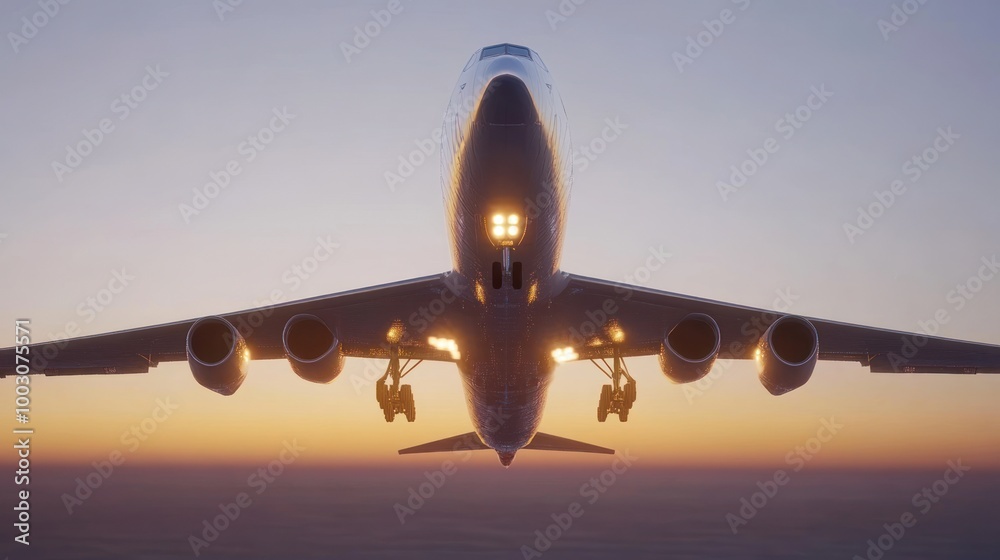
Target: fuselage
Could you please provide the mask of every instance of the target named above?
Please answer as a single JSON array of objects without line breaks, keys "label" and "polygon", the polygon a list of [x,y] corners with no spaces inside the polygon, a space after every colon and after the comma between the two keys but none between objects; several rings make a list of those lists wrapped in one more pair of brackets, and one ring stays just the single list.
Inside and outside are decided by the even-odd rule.
[{"label": "fuselage", "polygon": [[[515,45],[499,45],[478,50],[465,66],[446,110],[442,142],[442,179],[454,271],[468,282],[469,307],[474,310],[471,321],[458,338],[463,353],[459,363],[471,416],[477,433],[486,444],[497,450],[502,462],[509,463],[515,451],[528,443],[537,431],[554,362],[546,333],[537,330],[544,322],[536,320],[555,290],[572,175],[569,135],[564,107],[547,68],[535,52]],[[498,283],[496,266],[502,271]]]}]

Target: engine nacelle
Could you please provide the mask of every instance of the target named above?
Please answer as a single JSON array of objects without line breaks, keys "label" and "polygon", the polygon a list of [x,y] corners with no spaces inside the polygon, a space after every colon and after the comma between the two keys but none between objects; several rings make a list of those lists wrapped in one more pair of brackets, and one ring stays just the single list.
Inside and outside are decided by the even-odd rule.
[{"label": "engine nacelle", "polygon": [[220,317],[206,317],[195,322],[188,331],[186,342],[187,359],[195,379],[199,384],[217,393],[228,396],[234,394],[244,381],[250,359],[249,352],[244,338],[231,323]]},{"label": "engine nacelle", "polygon": [[721,337],[718,325],[710,316],[703,314],[690,314],[683,319],[667,333],[662,343],[659,358],[662,371],[674,383],[689,383],[699,380],[709,373],[720,351]]},{"label": "engine nacelle", "polygon": [[333,331],[320,318],[307,314],[300,314],[290,318],[283,331],[282,340],[286,355],[294,372],[303,379],[317,383],[329,383],[340,374],[343,369],[345,360],[340,343]]},{"label": "engine nacelle", "polygon": [[760,380],[766,389],[773,395],[781,395],[804,385],[811,376],[818,358],[819,343],[817,330],[809,321],[801,317],[785,316],[772,323],[759,340],[755,356]]}]

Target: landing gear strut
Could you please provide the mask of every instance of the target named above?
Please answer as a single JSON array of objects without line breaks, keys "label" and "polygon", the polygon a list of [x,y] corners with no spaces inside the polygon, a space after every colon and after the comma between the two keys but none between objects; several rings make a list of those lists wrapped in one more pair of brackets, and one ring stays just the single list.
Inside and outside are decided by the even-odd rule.
[{"label": "landing gear strut", "polygon": [[383,411],[386,422],[393,422],[397,414],[403,414],[408,422],[415,422],[415,407],[412,389],[410,385],[400,385],[400,379],[413,370],[422,360],[417,361],[411,365],[409,358],[400,366],[398,345],[391,345],[389,349],[390,357],[386,372],[376,383],[376,400]]},{"label": "landing gear strut", "polygon": [[[612,364],[608,363],[606,359],[602,358],[603,366],[595,360],[591,360],[600,370],[612,380],[612,384],[603,385],[597,410],[597,417],[599,422],[605,422],[609,414],[617,414],[620,422],[626,422],[630,411],[636,399],[636,383],[629,373],[619,348],[615,345]],[[622,384],[622,376],[626,381]]]}]

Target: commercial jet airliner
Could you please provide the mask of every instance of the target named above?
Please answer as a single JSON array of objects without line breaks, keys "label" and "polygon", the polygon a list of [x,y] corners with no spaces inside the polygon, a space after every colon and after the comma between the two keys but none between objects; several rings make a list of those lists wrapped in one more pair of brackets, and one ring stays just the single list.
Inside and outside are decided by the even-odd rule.
[{"label": "commercial jet airliner", "polygon": [[[519,449],[612,453],[610,449],[537,432],[551,379],[557,363],[589,359],[609,377],[597,400],[597,421],[604,422],[610,414],[625,422],[638,394],[624,359],[637,356],[658,356],[663,375],[675,383],[691,383],[705,376],[718,358],[755,360],[763,388],[777,396],[802,386],[810,379],[818,360],[855,361],[875,372],[972,374],[1000,372],[1000,346],[957,341],[772,312],[574,275],[559,269],[572,177],[571,149],[565,108],[548,69],[536,51],[512,43],[478,49],[463,69],[446,110],[441,151],[444,197],[454,268],[442,274],[245,311],[31,346],[31,373],[55,375],[144,373],[162,362],[187,360],[196,382],[222,395],[233,395],[244,381],[251,359],[287,359],[297,376],[316,383],[331,383],[341,372],[347,357],[388,359],[387,370],[375,385],[375,397],[388,423],[400,415],[411,423],[417,417],[412,389],[399,380],[423,360],[454,362],[460,371],[474,431],[399,451],[405,453],[492,448],[506,467]],[[11,348],[0,350],[0,375],[26,374],[29,369]]]}]

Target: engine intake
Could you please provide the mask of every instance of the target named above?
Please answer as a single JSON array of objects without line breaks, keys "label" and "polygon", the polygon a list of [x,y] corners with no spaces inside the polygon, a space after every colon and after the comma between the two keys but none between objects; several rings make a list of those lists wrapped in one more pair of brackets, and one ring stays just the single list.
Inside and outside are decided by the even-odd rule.
[{"label": "engine intake", "polygon": [[286,355],[294,372],[303,379],[317,383],[329,383],[339,375],[343,369],[345,360],[340,343],[336,336],[324,322],[315,316],[307,314],[301,314],[293,317],[288,321],[283,331],[282,339]]},{"label": "engine intake", "polygon": [[244,338],[231,323],[220,317],[206,317],[195,322],[188,331],[186,342],[187,359],[195,380],[201,385],[217,393],[228,396],[234,394],[244,381],[250,358],[249,352]]},{"label": "engine intake", "polygon": [[801,317],[785,316],[772,323],[762,336],[758,344],[756,356],[759,378],[766,389],[773,395],[780,395],[803,386],[810,378],[817,362],[819,345],[818,334],[812,323]]},{"label": "engine intake", "polygon": [[689,383],[699,380],[709,373],[720,351],[721,337],[718,325],[710,316],[703,314],[690,314],[683,319],[668,332],[662,343],[659,358],[662,371],[674,383]]}]

